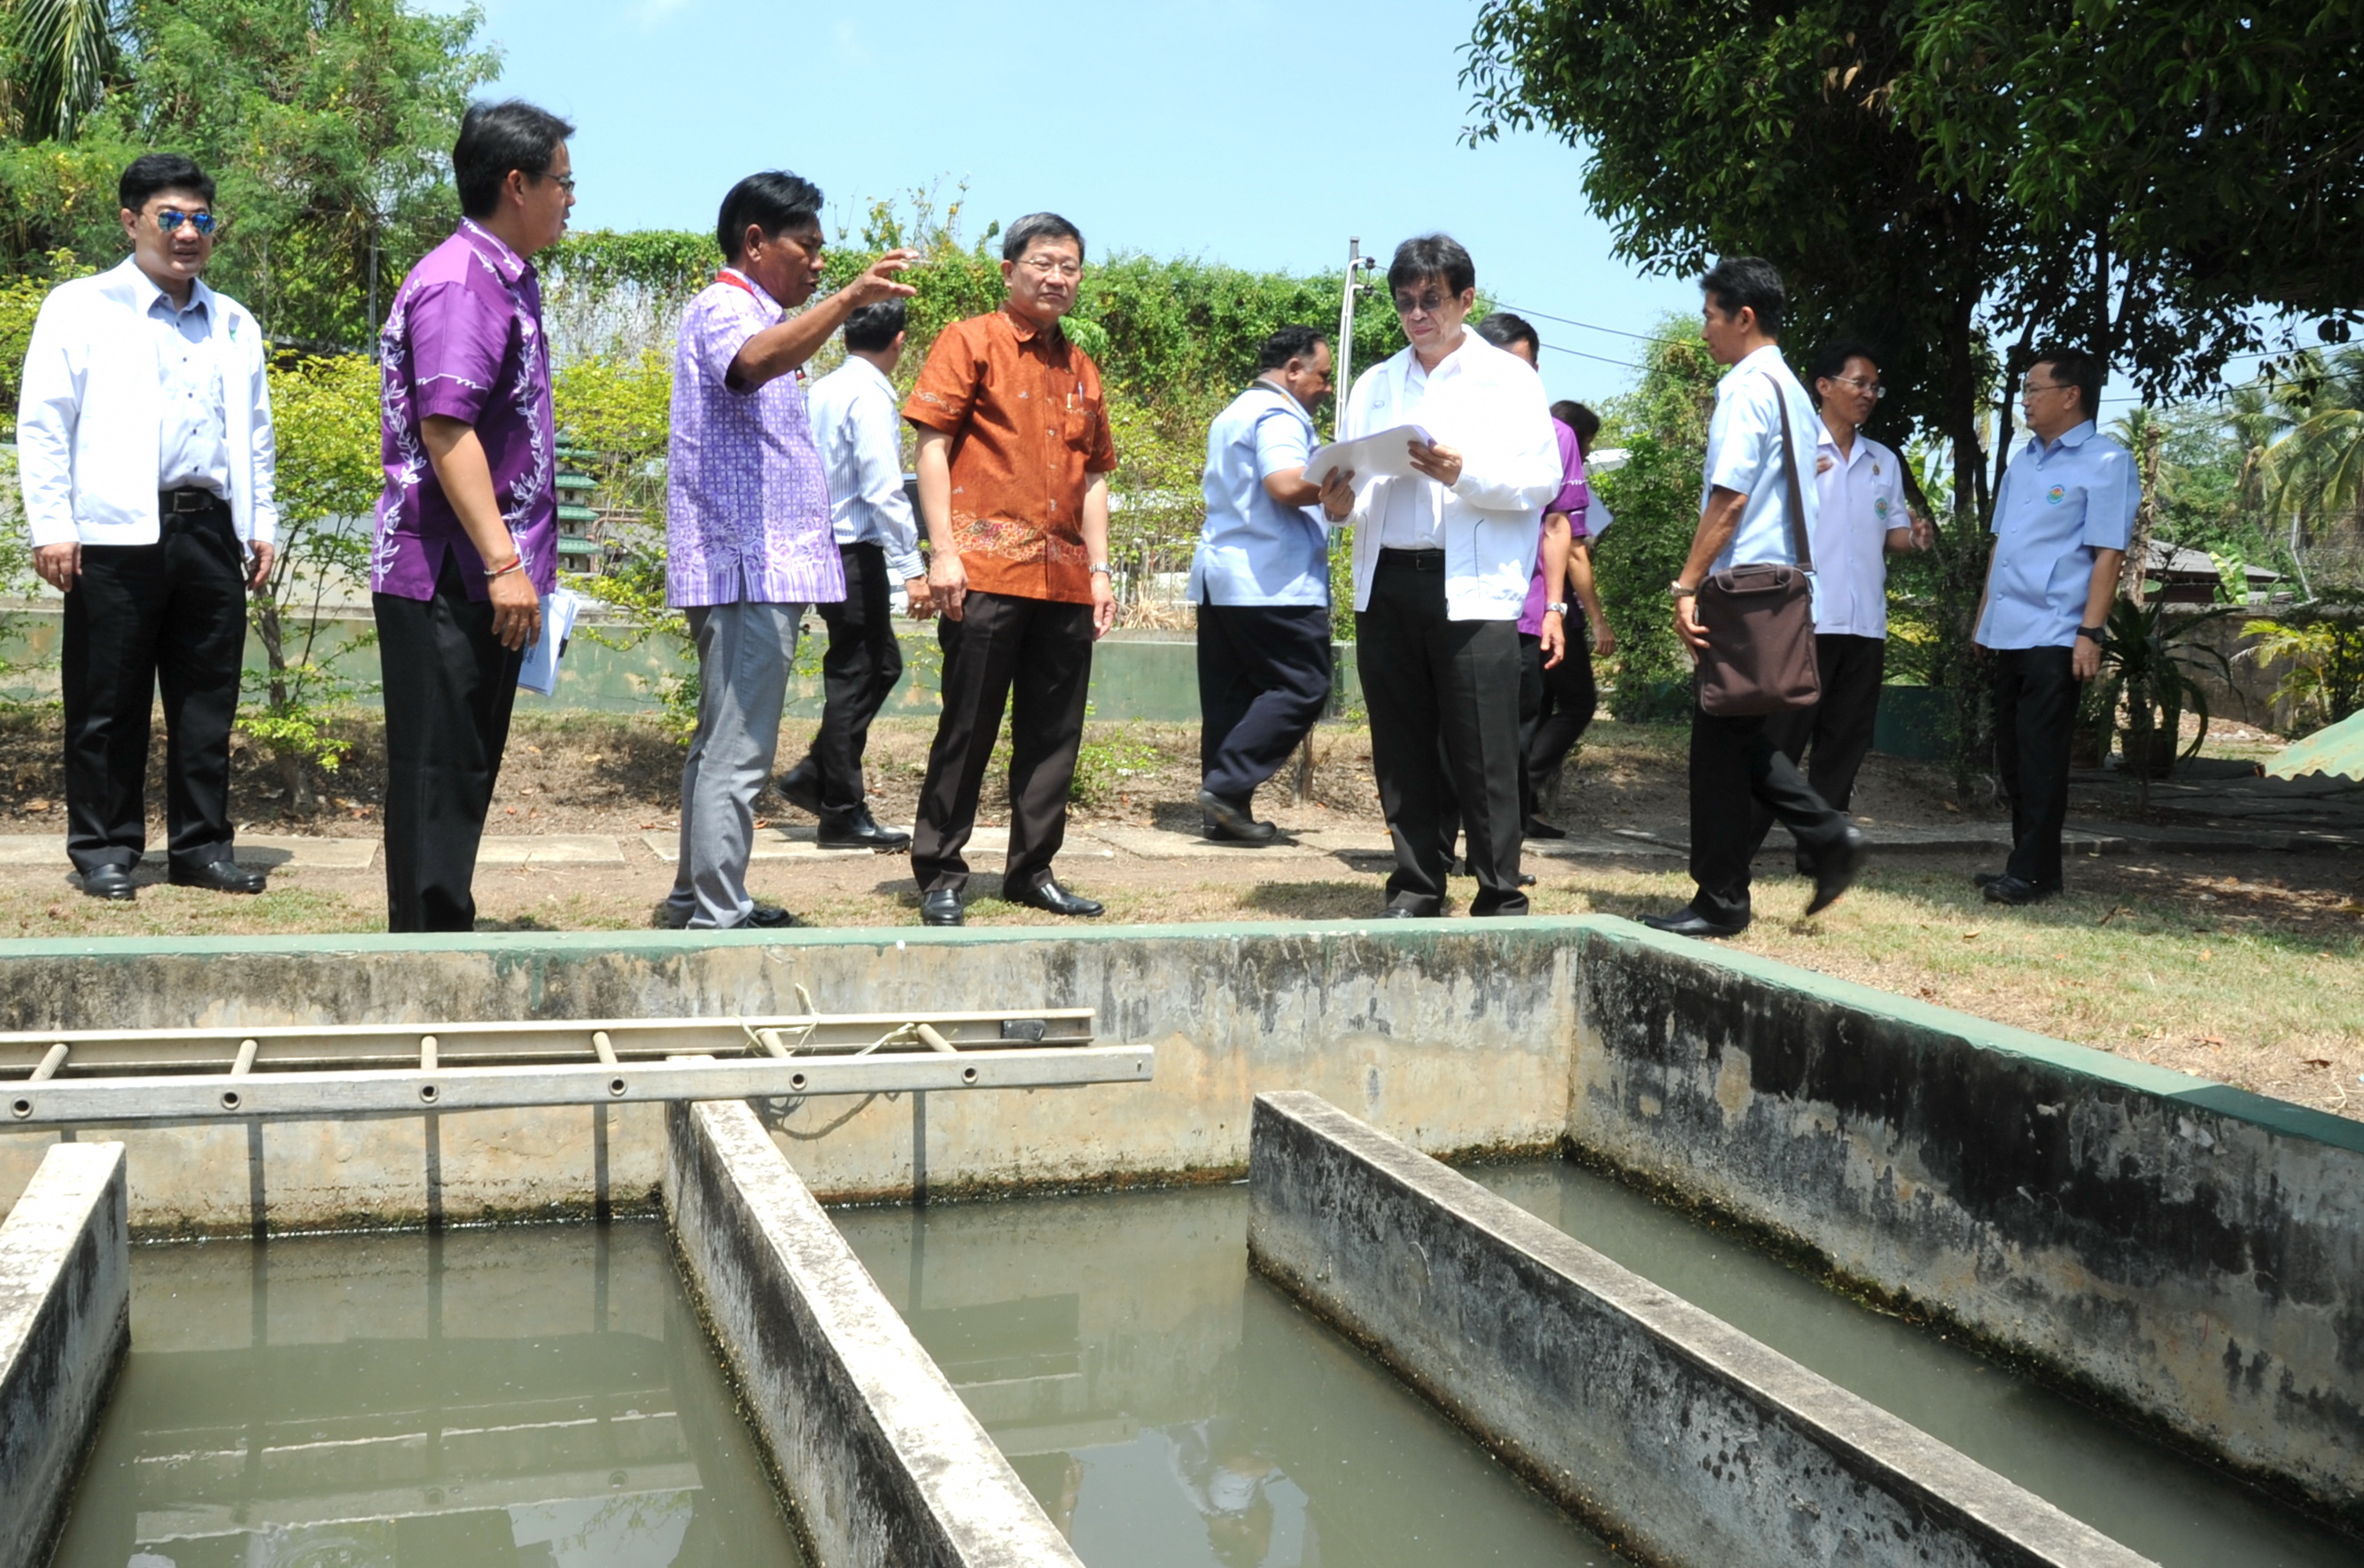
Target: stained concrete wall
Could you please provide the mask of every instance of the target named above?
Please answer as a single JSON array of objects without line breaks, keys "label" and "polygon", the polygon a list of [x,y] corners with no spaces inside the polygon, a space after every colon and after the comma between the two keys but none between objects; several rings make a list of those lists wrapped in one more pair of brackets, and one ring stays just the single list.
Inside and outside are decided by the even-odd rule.
[{"label": "stained concrete wall", "polygon": [[[782,1148],[814,1190],[829,1200],[980,1187],[1190,1177],[1244,1167],[1249,1099],[1263,1087],[1316,1090],[1431,1151],[1551,1148],[1566,1127],[1573,921],[1369,929],[1346,925],[738,934],[639,933],[505,937],[190,940],[13,944],[0,957],[0,1029],[154,1028],[227,1024],[687,1016],[720,1018],[799,1012],[798,984],[828,1012],[1089,1006],[1102,1040],[1154,1043],[1158,1052],[1154,1084],[767,1103],[763,1108]],[[606,1106],[328,1121],[106,1129],[131,1146],[133,1225],[145,1233],[294,1229],[646,1205],[662,1169],[662,1125],[652,1106]],[[0,1129],[0,1202],[18,1188],[54,1135]]]},{"label": "stained concrete wall", "polygon": [[744,1396],[751,1417],[820,1562],[836,1568],[1082,1568],[1073,1551],[915,1339],[744,1105],[669,1106],[665,1206],[689,1280]]},{"label": "stained concrete wall", "polygon": [[1581,1039],[1573,1059],[1569,1137],[1613,1164],[1815,1250],[1844,1275],[1951,1318],[2238,1464],[2296,1485],[2324,1507],[2364,1528],[2364,1126],[1756,959],[1666,939],[1617,921],[1588,934],[1579,968]]},{"label": "stained concrete wall", "polygon": [[1254,1111],[1249,1246],[1253,1263],[1359,1340],[1533,1480],[1643,1558],[1671,1564],[2026,1565],[2134,1568],[2147,1561],[1944,1445],[1656,1286],[1468,1180],[1306,1094],[1260,1095]]},{"label": "stained concrete wall", "polygon": [[105,1399],[128,1343],[129,1264],[123,1148],[119,1144],[79,1143],[51,1149],[0,1229],[0,1568],[35,1568],[47,1559],[54,1533],[62,1522],[76,1470],[97,1426]]}]

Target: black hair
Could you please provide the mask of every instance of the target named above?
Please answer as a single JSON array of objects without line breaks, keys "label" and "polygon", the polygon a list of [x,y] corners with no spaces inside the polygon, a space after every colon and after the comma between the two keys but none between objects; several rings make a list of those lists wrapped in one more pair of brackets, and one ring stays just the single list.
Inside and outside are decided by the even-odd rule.
[{"label": "black hair", "polygon": [[1388,284],[1391,294],[1403,285],[1433,278],[1442,279],[1448,293],[1455,297],[1475,287],[1475,263],[1465,248],[1450,237],[1440,233],[1409,239],[1398,246],[1388,271]]},{"label": "black hair", "polygon": [[518,171],[537,182],[547,174],[561,145],[574,134],[575,127],[561,117],[523,100],[512,99],[496,103],[472,103],[465,112],[452,160],[463,213],[470,218],[485,218],[496,210],[508,172]]},{"label": "black hair", "polygon": [[1329,334],[1316,328],[1301,325],[1288,325],[1277,329],[1263,343],[1258,351],[1257,369],[1259,373],[1285,367],[1292,359],[1310,359],[1316,347],[1329,341]]},{"label": "black hair", "polygon": [[1758,329],[1768,337],[1777,337],[1786,301],[1786,290],[1779,271],[1767,261],[1754,257],[1721,258],[1701,280],[1701,287],[1727,317],[1734,317],[1743,307],[1753,310]]},{"label": "black hair", "polygon": [[2031,366],[2038,364],[2050,366],[2055,381],[2079,387],[2081,413],[2086,419],[2094,419],[2105,368],[2102,362],[2082,350],[2064,345],[2055,345],[2040,350]]},{"label": "black hair", "polygon": [[824,196],[819,187],[808,180],[786,171],[767,171],[742,178],[728,191],[719,207],[716,235],[725,261],[736,259],[743,249],[745,230],[752,223],[769,239],[793,228],[818,224]]},{"label": "black hair", "polygon": [[901,298],[890,298],[857,307],[848,317],[843,330],[844,343],[849,350],[877,351],[890,347],[898,335],[906,329],[908,316],[907,302]]},{"label": "black hair", "polygon": [[1542,345],[1539,334],[1534,327],[1522,317],[1510,312],[1493,312],[1476,323],[1476,331],[1489,342],[1508,350],[1513,343],[1523,341],[1529,345],[1539,361]]},{"label": "black hair", "polygon": [[125,169],[118,182],[119,206],[136,213],[143,211],[147,202],[159,193],[169,191],[184,192],[203,197],[209,208],[215,199],[216,183],[193,160],[180,153],[152,152],[138,157]]},{"label": "black hair", "polygon": [[1551,417],[1570,428],[1577,437],[1580,453],[1591,445],[1600,428],[1601,418],[1586,406],[1573,400],[1561,400],[1551,405],[1549,410]]},{"label": "black hair", "polygon": [[1013,262],[1021,259],[1034,241],[1045,239],[1073,240],[1080,260],[1086,248],[1081,231],[1068,220],[1053,212],[1037,212],[1018,218],[1004,234],[1003,260]]},{"label": "black hair", "polygon": [[1807,381],[1808,389],[1818,407],[1822,398],[1815,385],[1823,379],[1836,379],[1843,375],[1849,361],[1859,358],[1870,363],[1877,372],[1881,358],[1870,345],[1860,339],[1842,338],[1826,342],[1820,347],[1810,361]]}]

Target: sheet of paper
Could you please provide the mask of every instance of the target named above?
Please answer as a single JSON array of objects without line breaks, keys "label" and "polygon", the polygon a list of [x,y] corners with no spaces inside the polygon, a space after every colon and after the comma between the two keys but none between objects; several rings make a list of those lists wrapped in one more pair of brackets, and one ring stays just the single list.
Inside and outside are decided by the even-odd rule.
[{"label": "sheet of paper", "polygon": [[1358,484],[1376,477],[1406,477],[1415,473],[1409,462],[1409,446],[1413,439],[1433,444],[1433,438],[1425,428],[1416,424],[1397,427],[1359,439],[1321,446],[1312,452],[1302,474],[1308,483],[1321,484],[1333,470],[1352,471]]},{"label": "sheet of paper", "polygon": [[519,688],[547,695],[554,694],[564,648],[580,608],[581,597],[570,590],[560,588],[541,598],[541,628],[540,638],[527,649],[519,679]]}]

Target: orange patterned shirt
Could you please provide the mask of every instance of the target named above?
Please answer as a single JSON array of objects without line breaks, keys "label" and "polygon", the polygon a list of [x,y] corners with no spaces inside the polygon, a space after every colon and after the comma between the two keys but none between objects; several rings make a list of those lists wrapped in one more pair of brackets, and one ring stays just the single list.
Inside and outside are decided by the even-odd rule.
[{"label": "orange patterned shirt", "polygon": [[950,436],[951,526],[970,589],[1014,596],[1072,603],[1091,603],[1090,556],[1082,536],[1082,503],[1092,475],[1110,473],[1117,462],[1098,367],[1056,328],[1040,328],[1005,308],[953,324],[938,335],[902,412],[906,420]]}]

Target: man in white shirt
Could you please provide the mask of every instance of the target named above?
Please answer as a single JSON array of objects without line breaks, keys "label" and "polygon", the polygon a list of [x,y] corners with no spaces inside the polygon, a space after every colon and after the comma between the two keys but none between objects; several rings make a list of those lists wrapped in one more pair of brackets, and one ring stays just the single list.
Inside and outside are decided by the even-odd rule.
[{"label": "man in white shirt", "polygon": [[[1820,416],[1815,481],[1820,501],[1811,538],[1814,566],[1815,644],[1822,695],[1814,707],[1775,718],[1776,745],[1794,762],[1804,763],[1812,790],[1842,813],[1849,809],[1856,778],[1872,742],[1884,670],[1887,634],[1886,552],[1931,549],[1935,530],[1909,511],[1901,458],[1892,449],[1860,432],[1886,394],[1874,351],[1860,342],[1840,339],[1819,350],[1810,370]],[[1771,816],[1760,806],[1761,820],[1769,828]]]},{"label": "man in white shirt", "polygon": [[154,153],[134,160],[119,180],[120,219],[133,255],[110,272],[61,284],[43,301],[25,361],[18,417],[19,472],[36,573],[65,595],[61,658],[70,856],[89,895],[128,902],[146,845],[144,786],[151,707],[160,682],[168,735],[169,877],[173,884],[249,894],[263,891],[265,873],[236,865],[229,799],[229,739],[237,706],[246,629],[245,595],[269,577],[275,528],[274,457],[262,337],[251,315],[199,281],[213,249],[215,183],[185,156]]},{"label": "man in white shirt", "polygon": [[808,395],[808,422],[827,475],[834,534],[845,572],[846,597],[817,606],[830,633],[822,663],[825,698],[823,717],[807,755],[776,781],[782,796],[818,817],[820,847],[898,851],[909,847],[909,833],[878,824],[868,808],[863,762],[869,727],[901,677],[904,663],[891,618],[892,581],[900,580],[913,618],[928,616],[931,603],[901,463],[899,399],[890,379],[906,346],[907,303],[898,297],[860,306],[847,319],[843,336],[848,357],[841,367],[815,383]]},{"label": "man in white shirt", "polygon": [[1353,525],[1358,673],[1370,716],[1375,774],[1397,855],[1383,917],[1441,916],[1446,892],[1447,769],[1466,840],[1466,862],[1479,884],[1469,911],[1476,916],[1524,914],[1528,900],[1519,885],[1522,840],[1519,618],[1534,565],[1543,508],[1561,488],[1562,466],[1541,379],[1524,362],[1464,328],[1475,298],[1474,262],[1450,237],[1433,235],[1404,241],[1392,258],[1388,283],[1410,346],[1356,379],[1338,427],[1343,440],[1418,425],[1430,438],[1410,442],[1411,473],[1399,477],[1328,476],[1320,497],[1329,517]]},{"label": "man in white shirt", "polygon": [[[1793,541],[1794,526],[1803,526],[1811,547],[1819,492],[1812,480],[1815,418],[1811,403],[1779,352],[1777,337],[1787,292],[1776,269],[1758,258],[1726,258],[1703,277],[1702,334],[1716,362],[1733,367],[1720,381],[1707,441],[1700,520],[1682,574],[1671,585],[1677,632],[1695,651],[1708,646],[1697,593],[1711,574],[1757,562],[1801,566]],[[1868,849],[1861,833],[1812,790],[1790,759],[1776,748],[1767,717],[1712,715],[1695,704],[1689,753],[1690,870],[1698,887],[1687,908],[1644,922],[1670,933],[1699,937],[1736,936],[1750,921],[1750,861],[1762,838],[1760,808],[1788,826],[1818,884],[1807,914],[1825,908],[1850,887]],[[1792,475],[1804,519],[1790,517]]]},{"label": "man in white shirt", "polygon": [[1333,360],[1326,337],[1315,328],[1288,325],[1273,333],[1259,350],[1259,378],[1210,423],[1202,487],[1207,514],[1191,567],[1188,595],[1199,606],[1197,651],[1201,710],[1202,810],[1207,838],[1259,844],[1271,842],[1277,829],[1252,815],[1253,792],[1279,768],[1321,716],[1332,691],[1328,532],[1303,470],[1317,439],[1310,409],[1330,388]]}]

